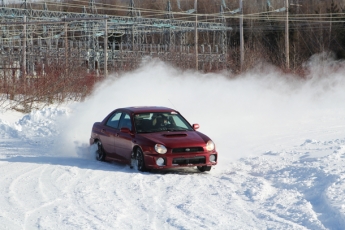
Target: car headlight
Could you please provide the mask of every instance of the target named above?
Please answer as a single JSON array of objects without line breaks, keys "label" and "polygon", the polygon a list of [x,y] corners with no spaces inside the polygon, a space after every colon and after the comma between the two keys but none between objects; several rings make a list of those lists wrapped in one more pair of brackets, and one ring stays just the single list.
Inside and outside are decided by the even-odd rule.
[{"label": "car headlight", "polygon": [[206,150],[209,151],[213,151],[215,149],[215,145],[213,141],[209,140],[206,145]]},{"label": "car headlight", "polygon": [[165,154],[167,152],[167,148],[163,145],[159,144],[156,144],[155,147],[156,152],[160,154]]}]

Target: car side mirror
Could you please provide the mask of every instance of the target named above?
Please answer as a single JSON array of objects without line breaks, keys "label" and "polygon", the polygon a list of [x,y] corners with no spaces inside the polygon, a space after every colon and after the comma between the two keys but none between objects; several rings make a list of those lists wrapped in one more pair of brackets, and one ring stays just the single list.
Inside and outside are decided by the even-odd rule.
[{"label": "car side mirror", "polygon": [[195,130],[199,129],[200,125],[199,127],[199,124],[193,124],[193,129]]},{"label": "car side mirror", "polygon": [[131,134],[131,130],[130,129],[126,127],[122,127],[120,130],[120,132],[125,133]]}]

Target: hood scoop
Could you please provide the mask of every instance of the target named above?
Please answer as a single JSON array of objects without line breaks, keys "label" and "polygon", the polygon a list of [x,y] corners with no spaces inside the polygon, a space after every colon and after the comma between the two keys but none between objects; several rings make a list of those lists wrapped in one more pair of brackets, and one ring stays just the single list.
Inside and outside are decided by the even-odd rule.
[{"label": "hood scoop", "polygon": [[163,134],[164,137],[172,138],[177,137],[185,137],[188,135],[184,133],[176,133],[174,134]]}]

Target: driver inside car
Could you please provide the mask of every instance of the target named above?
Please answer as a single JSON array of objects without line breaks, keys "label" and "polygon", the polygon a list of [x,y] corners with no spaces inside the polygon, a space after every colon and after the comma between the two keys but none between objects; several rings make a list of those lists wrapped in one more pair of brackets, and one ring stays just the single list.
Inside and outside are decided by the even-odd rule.
[{"label": "driver inside car", "polygon": [[167,126],[168,124],[168,119],[165,117],[163,117],[163,121],[161,125],[162,126]]},{"label": "driver inside car", "polygon": [[167,117],[163,116],[160,116],[156,117],[153,121],[153,126],[158,128],[167,126],[168,125],[168,121]]}]

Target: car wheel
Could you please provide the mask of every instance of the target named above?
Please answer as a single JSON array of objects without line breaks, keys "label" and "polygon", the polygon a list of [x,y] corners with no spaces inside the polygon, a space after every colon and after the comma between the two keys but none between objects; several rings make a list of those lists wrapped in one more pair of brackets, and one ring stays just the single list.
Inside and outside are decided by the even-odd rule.
[{"label": "car wheel", "polygon": [[102,144],[99,140],[97,143],[96,159],[99,161],[104,161],[105,159],[105,154],[103,149]]},{"label": "car wheel", "polygon": [[139,147],[136,151],[136,165],[138,170],[142,172],[146,171],[144,157],[142,150]]},{"label": "car wheel", "polygon": [[197,166],[198,170],[201,172],[210,171],[211,170],[211,166]]}]

